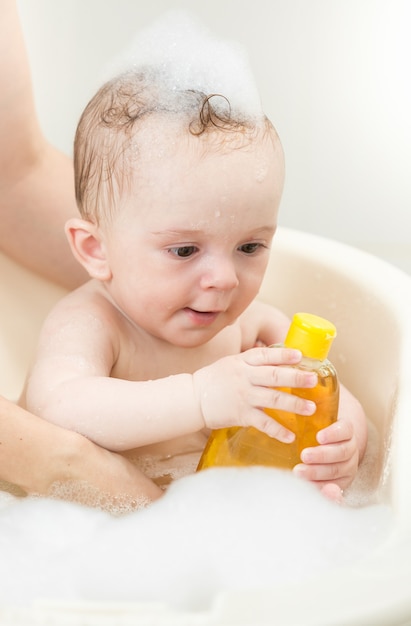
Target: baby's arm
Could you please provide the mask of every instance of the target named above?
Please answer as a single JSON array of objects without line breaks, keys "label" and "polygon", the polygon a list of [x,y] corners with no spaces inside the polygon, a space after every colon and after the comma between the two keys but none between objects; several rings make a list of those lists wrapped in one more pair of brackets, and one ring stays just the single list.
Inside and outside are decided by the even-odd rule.
[{"label": "baby's arm", "polygon": [[154,380],[132,381],[110,377],[118,355],[118,338],[114,332],[115,324],[108,318],[100,319],[97,313],[76,304],[76,295],[70,294],[54,310],[43,327],[36,361],[29,378],[26,393],[26,404],[29,409],[45,419],[81,433],[106,448],[119,451],[168,439],[200,430],[204,427],[215,428],[234,425],[255,427],[274,437],[285,440],[294,439],[293,435],[266,415],[260,407],[280,408],[307,415],[313,412],[315,406],[306,400],[272,389],[276,387],[309,387],[316,383],[312,375],[290,367],[277,367],[296,364],[302,357],[298,351],[285,349],[255,348],[240,354],[225,357],[193,374],[184,373]]}]

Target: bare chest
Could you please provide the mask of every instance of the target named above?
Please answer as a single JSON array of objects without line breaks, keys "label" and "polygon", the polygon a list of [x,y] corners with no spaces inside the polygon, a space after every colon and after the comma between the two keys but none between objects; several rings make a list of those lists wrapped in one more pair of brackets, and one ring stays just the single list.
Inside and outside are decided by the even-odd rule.
[{"label": "bare chest", "polygon": [[[111,376],[131,380],[145,380],[156,379],[180,373],[191,373],[225,356],[241,352],[241,334],[239,328],[232,326],[227,328],[207,344],[194,348],[186,349],[168,345],[160,345],[156,342],[144,341],[130,341],[130,337],[122,339],[123,348]],[[162,488],[166,488],[172,481],[195,471],[200,457],[208,438],[209,433],[204,430],[129,451],[123,454],[139,467],[142,471]]]},{"label": "bare chest", "polygon": [[118,357],[112,369],[111,376],[128,380],[151,380],[161,378],[180,373],[192,373],[199,369],[208,365],[225,356],[239,353],[241,349],[241,332],[238,326],[234,325],[224,329],[210,341],[202,345],[188,348],[167,344],[158,341],[154,338],[140,337],[134,338],[129,335],[121,336]]}]

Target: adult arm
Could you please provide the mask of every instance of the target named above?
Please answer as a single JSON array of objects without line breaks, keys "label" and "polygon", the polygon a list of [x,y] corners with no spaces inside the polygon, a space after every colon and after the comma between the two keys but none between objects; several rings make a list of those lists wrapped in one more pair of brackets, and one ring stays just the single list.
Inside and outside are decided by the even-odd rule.
[{"label": "adult arm", "polygon": [[73,169],[71,160],[48,143],[39,126],[35,109],[28,61],[15,0],[3,0],[0,4],[0,219],[0,250],[15,260],[41,275],[68,288],[72,288],[83,282],[86,277],[84,271],[71,255],[64,231],[65,221],[77,213],[74,194]]},{"label": "adult arm", "polygon": [[131,463],[121,456],[101,448],[75,432],[68,431],[31,414],[0,396],[0,478],[17,485],[28,494],[56,495],[88,504],[103,505],[109,509],[120,503],[131,508],[149,503],[162,495],[163,491]]}]

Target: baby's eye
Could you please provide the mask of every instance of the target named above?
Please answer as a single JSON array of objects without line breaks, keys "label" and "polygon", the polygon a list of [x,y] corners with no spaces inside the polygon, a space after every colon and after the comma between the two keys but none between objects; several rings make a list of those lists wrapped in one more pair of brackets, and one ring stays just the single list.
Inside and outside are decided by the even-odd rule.
[{"label": "baby's eye", "polygon": [[191,246],[181,246],[173,248],[170,248],[169,251],[174,255],[181,258],[185,258],[189,257],[194,254],[197,250],[196,246],[189,245]]},{"label": "baby's eye", "polygon": [[240,251],[244,253],[249,255],[255,253],[262,245],[261,243],[257,242],[250,242],[242,245],[238,248]]}]

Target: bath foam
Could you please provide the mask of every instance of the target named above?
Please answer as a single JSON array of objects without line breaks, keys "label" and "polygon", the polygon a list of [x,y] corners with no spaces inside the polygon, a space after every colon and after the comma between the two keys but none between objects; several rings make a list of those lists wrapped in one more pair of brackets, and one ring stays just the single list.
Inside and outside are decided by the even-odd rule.
[{"label": "bath foam", "polygon": [[379,546],[389,537],[393,522],[392,512],[384,504],[355,508],[340,506],[325,499],[313,485],[277,469],[255,467],[212,469],[175,481],[162,499],[145,509],[114,517],[106,512],[66,502],[43,499],[8,499],[0,508],[0,605],[29,606],[38,599],[62,601],[111,602],[158,602],[184,610],[202,609],[210,605],[218,591],[273,587],[276,593],[322,574],[356,563]]},{"label": "bath foam", "polygon": [[78,503],[105,511],[113,515],[122,515],[145,507],[151,503],[145,496],[139,498],[131,497],[127,493],[113,495],[107,492],[103,492],[85,481],[68,481],[66,482],[57,482],[52,485],[49,494],[50,498]]},{"label": "bath foam", "polygon": [[[130,45],[107,69],[103,79],[107,80],[118,74],[142,70],[151,72],[154,80],[162,85],[171,95],[171,101],[174,102],[176,91],[197,90],[207,95],[220,94],[229,101],[232,112],[246,118],[261,118],[263,114],[259,92],[255,83],[246,51],[239,43],[217,39],[201,24],[192,16],[182,11],[170,11],[145,30],[138,33]],[[213,106],[226,110],[227,101],[222,98],[213,100]]]}]

